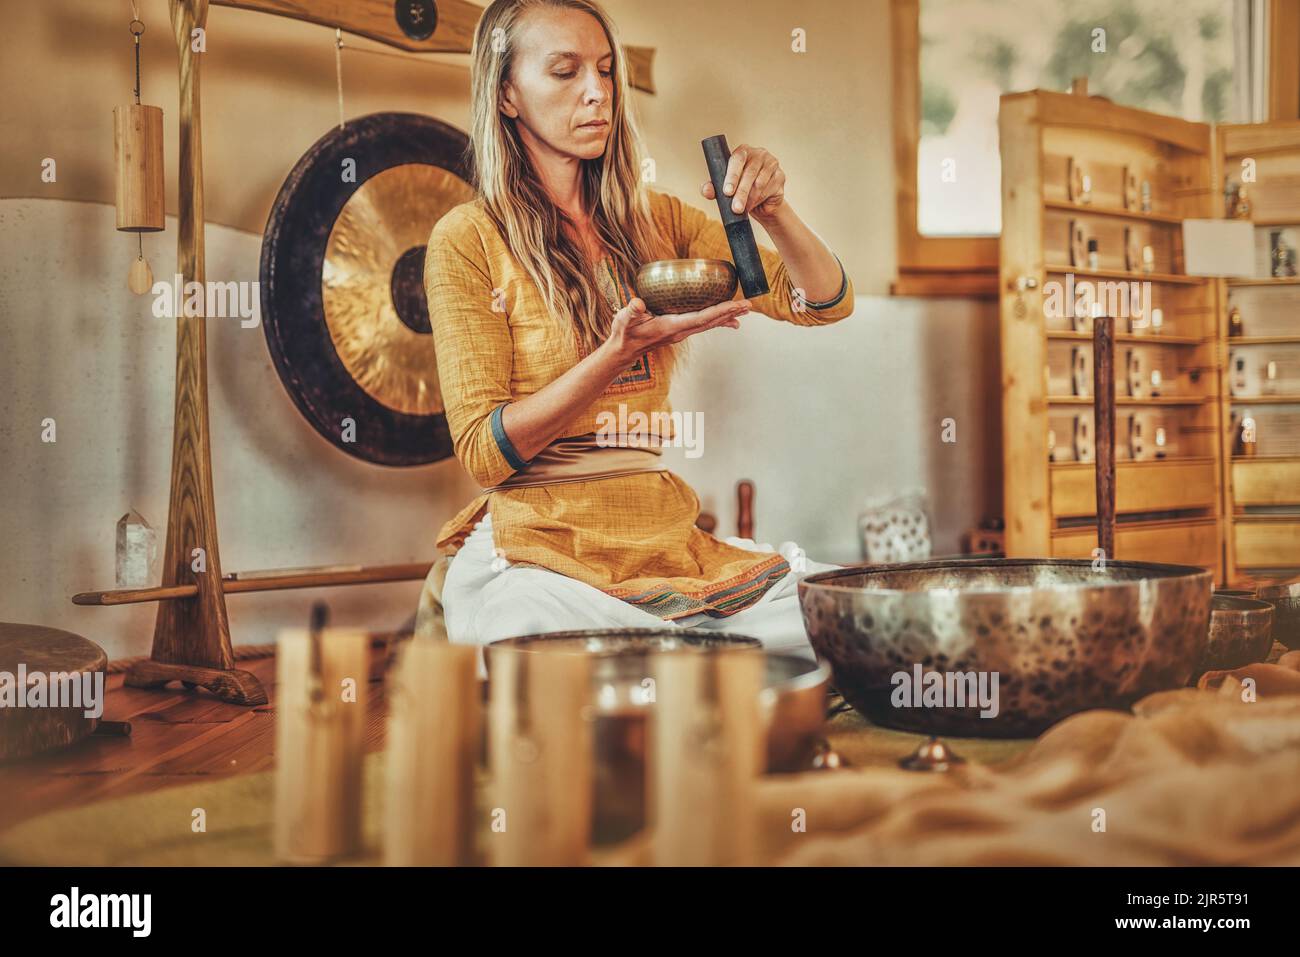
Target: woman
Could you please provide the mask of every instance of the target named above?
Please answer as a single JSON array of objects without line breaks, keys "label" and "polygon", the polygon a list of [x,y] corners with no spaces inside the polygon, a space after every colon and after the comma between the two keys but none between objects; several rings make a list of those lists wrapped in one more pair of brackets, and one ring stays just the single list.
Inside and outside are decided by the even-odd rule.
[{"label": "woman", "polygon": [[[432,230],[424,275],[443,400],[456,456],[485,490],[441,530],[437,546],[453,555],[441,593],[449,639],[480,644],[520,634],[598,627],[709,627],[753,635],[770,648],[810,653],[794,589],[800,574],[831,567],[807,562],[793,545],[780,554],[736,539],[721,542],[695,527],[700,502],[692,489],[660,464],[660,445],[672,439],[666,396],[685,339],[717,327],[736,329],[750,308],[798,325],[826,325],[852,312],[852,286],[840,263],[784,201],[785,174],[769,151],[745,145],[734,148],[724,186],[733,206],[764,226],[778,250],[759,247],[771,293],[687,314],[652,316],[629,284],[639,264],[667,258],[731,258],[723,225],[675,198],[643,187],[638,139],[628,104],[627,68],[613,23],[593,0],[494,0],[477,25],[472,52],[472,130],[476,199],[450,210]],[[649,435],[611,435],[603,423],[639,421],[639,411],[651,422]],[[703,185],[702,196],[714,200],[712,184]]]}]

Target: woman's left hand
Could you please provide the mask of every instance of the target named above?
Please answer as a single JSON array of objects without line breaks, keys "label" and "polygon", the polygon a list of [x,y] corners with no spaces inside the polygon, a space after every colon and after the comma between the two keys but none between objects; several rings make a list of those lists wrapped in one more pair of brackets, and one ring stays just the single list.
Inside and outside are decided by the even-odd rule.
[{"label": "woman's left hand", "polygon": [[[772,221],[784,202],[784,188],[786,177],[776,157],[764,148],[742,144],[732,149],[724,181],[724,193],[733,197],[732,210],[738,213],[747,213],[761,223]],[[715,193],[711,181],[702,185],[702,192],[706,199],[715,199]]]}]

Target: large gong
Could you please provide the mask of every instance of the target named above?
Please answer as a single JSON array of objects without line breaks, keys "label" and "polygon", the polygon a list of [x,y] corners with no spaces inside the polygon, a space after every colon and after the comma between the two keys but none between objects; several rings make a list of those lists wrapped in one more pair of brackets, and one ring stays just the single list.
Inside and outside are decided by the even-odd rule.
[{"label": "large gong", "polygon": [[367,461],[395,467],[425,464],[453,454],[439,391],[434,348],[423,283],[424,249],[433,226],[452,207],[471,199],[466,134],[432,117],[408,113],[376,113],[354,120],[322,137],[298,161],[277,195],[265,232],[260,265],[262,319],[269,350],[281,380],[297,408],[317,432],[341,450]]}]

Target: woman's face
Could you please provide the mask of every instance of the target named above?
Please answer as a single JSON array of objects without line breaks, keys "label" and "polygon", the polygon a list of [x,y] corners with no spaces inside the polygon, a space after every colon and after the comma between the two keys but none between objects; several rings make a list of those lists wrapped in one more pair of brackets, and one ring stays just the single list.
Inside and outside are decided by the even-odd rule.
[{"label": "woman's face", "polygon": [[[602,155],[611,129],[613,88],[611,48],[601,24],[591,15],[576,10],[540,8],[526,14],[517,35],[512,77],[503,84],[502,111],[516,118],[522,140],[528,148],[547,150],[565,156],[591,160]],[[588,125],[598,120],[604,124]]]}]

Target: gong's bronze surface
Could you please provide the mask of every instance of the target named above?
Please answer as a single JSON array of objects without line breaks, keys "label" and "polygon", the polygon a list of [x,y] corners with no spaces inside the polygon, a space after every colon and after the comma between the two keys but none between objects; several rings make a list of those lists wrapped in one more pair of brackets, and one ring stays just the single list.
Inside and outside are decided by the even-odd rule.
[{"label": "gong's bronze surface", "polygon": [[464,133],[432,117],[408,113],[378,113],[355,119],[323,136],[300,159],[282,185],[268,220],[261,257],[262,320],[271,358],[291,400],[316,431],[336,447],[364,461],[393,466],[417,466],[451,456],[452,447],[439,392],[431,326],[423,286],[424,247],[435,224],[450,209],[473,198],[468,166],[468,140]]}]

